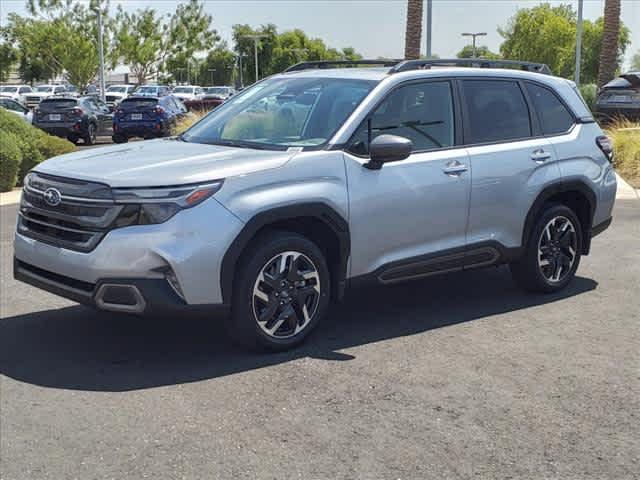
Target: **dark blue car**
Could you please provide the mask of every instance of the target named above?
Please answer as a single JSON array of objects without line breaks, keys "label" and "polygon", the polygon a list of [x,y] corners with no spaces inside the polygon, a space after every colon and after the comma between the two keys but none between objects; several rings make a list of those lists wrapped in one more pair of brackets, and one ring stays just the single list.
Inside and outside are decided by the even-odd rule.
[{"label": "dark blue car", "polygon": [[113,142],[118,143],[125,143],[131,137],[154,138],[171,135],[177,121],[187,113],[187,109],[181,101],[175,97],[169,95],[160,97],[144,96],[131,96],[121,101],[114,112],[113,127]]}]

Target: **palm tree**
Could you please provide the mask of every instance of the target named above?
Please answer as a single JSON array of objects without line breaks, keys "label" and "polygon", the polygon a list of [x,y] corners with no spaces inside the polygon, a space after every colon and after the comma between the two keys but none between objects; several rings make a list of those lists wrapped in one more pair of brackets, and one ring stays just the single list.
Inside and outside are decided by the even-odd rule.
[{"label": "palm tree", "polygon": [[602,42],[600,54],[599,70],[597,84],[601,86],[613,79],[615,75],[618,64],[619,39],[620,29],[620,20],[621,0],[605,0],[604,15],[604,24]]},{"label": "palm tree", "polygon": [[420,56],[420,47],[422,32],[423,0],[408,0],[406,28],[405,43],[405,59],[418,59]]}]

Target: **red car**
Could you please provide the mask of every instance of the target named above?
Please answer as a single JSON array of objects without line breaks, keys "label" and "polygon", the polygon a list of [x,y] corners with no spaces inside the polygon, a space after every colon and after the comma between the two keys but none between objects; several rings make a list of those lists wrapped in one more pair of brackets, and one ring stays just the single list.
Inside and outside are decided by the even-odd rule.
[{"label": "red car", "polygon": [[235,93],[235,90],[231,87],[222,86],[220,87],[206,87],[204,96],[198,99],[190,100],[186,100],[183,102],[190,111],[196,110],[205,111],[212,110],[221,104]]}]

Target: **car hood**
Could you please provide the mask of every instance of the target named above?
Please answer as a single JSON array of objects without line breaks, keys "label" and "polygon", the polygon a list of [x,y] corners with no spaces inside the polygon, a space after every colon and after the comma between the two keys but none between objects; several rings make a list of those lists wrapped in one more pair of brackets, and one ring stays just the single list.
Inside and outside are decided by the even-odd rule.
[{"label": "car hood", "polygon": [[286,151],[270,151],[182,142],[174,139],[158,139],[78,151],[52,158],[39,164],[34,170],[42,173],[75,179],[105,183],[113,187],[161,186],[194,183],[253,173],[258,171],[280,167],[294,156],[298,149],[293,149]]}]

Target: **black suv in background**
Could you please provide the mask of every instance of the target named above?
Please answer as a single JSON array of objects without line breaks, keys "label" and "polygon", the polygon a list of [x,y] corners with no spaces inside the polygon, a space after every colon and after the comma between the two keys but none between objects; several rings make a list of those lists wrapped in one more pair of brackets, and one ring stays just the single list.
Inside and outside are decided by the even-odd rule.
[{"label": "black suv in background", "polygon": [[107,105],[98,98],[91,96],[84,96],[79,98],[64,96],[57,96],[43,99],[35,110],[33,121],[34,125],[51,134],[61,137],[66,138],[73,143],[77,143],[79,139],[83,139],[84,143],[88,145],[95,144],[97,135],[112,135],[113,115]]},{"label": "black suv in background", "polygon": [[636,121],[640,120],[640,71],[623,74],[603,86],[598,93],[595,110],[596,114],[599,119],[604,121],[611,120],[618,117]]}]

